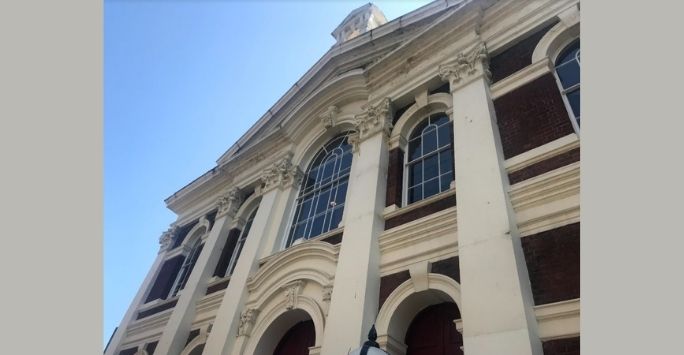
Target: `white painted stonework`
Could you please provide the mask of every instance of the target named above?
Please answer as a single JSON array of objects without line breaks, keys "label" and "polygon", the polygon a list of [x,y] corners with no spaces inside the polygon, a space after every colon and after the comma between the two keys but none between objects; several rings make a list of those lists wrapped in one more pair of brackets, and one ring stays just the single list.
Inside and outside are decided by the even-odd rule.
[{"label": "white painted stonework", "polygon": [[[438,0],[388,23],[378,8],[369,4],[351,12],[333,33],[337,43],[238,140],[217,161],[217,167],[168,197],[166,206],[178,215],[171,228],[160,237],[160,252],[104,354],[111,355],[136,347],[141,354],[146,345],[158,341],[155,354],[185,355],[202,344],[206,355],[272,354],[284,334],[299,321],[312,320],[316,339],[308,354],[344,355],[362,344],[374,323],[380,346],[394,355],[407,353],[406,332],[417,313],[431,305],[447,302],[457,305],[462,318],[453,320],[464,341],[463,352],[468,355],[512,354],[542,355],[542,342],[580,336],[580,298],[535,306],[520,239],[579,221],[579,161],[511,185],[507,176],[580,147],[579,134],[571,134],[504,160],[493,101],[552,71],[552,57],[579,32],[579,2],[568,0]],[[425,116],[445,112],[453,123],[455,176],[450,188],[424,200],[406,204],[408,172],[403,168],[402,200],[386,207],[387,179],[390,149],[408,151],[409,135]],[[342,222],[325,234],[286,246],[304,176],[315,155],[333,136],[348,132],[353,154]],[[144,303],[165,260],[184,253],[183,246],[172,249],[173,237],[181,227],[200,220],[193,231],[205,244],[183,290],[176,297]],[[531,32],[552,22],[557,22],[539,43],[528,66],[491,86],[488,60]],[[213,277],[230,229],[245,229],[247,218],[257,210],[232,274]],[[436,202],[456,197],[456,204],[385,230],[385,221],[417,213]],[[381,278],[402,272],[408,274],[380,305]],[[459,282],[434,270],[435,263],[458,256]],[[149,312],[174,302],[175,306],[138,319],[140,311]],[[207,294],[207,288],[227,283],[226,288]],[[199,331],[199,335],[186,345],[190,331]],[[330,243],[328,238],[341,238],[341,243]],[[436,90],[449,82],[449,90]]]}]

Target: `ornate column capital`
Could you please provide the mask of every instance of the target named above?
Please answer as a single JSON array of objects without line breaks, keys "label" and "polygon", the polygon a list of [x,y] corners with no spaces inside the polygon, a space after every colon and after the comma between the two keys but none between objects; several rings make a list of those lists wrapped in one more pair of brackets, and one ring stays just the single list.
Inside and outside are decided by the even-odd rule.
[{"label": "ornate column capital", "polygon": [[355,116],[354,120],[355,132],[349,135],[349,143],[353,145],[354,151],[358,151],[360,143],[366,139],[373,136],[378,133],[382,132],[387,138],[390,136],[393,126],[392,122],[391,101],[388,97],[381,100],[381,101],[374,105],[364,105],[364,112]]},{"label": "ornate column capital", "polygon": [[243,195],[239,188],[234,187],[230,189],[222,196],[218,198],[216,204],[218,209],[217,218],[227,215],[234,219],[237,212],[243,201]]},{"label": "ornate column capital", "polygon": [[327,108],[324,112],[319,115],[319,119],[321,120],[325,128],[328,129],[334,127],[336,124],[336,119],[339,112],[339,108],[337,106],[333,105]]},{"label": "ornate column capital", "polygon": [[247,308],[241,313],[239,326],[238,329],[238,336],[248,336],[251,334],[252,328],[257,317],[259,312],[259,310],[252,308]]},{"label": "ornate column capital", "polygon": [[438,71],[440,76],[443,81],[449,81],[451,92],[466,83],[466,79],[475,78],[481,75],[489,82],[491,79],[491,74],[489,70],[489,56],[484,42],[477,42],[474,46],[467,50],[457,54],[455,58],[444,64],[440,65]]},{"label": "ornate column capital", "polygon": [[263,191],[264,192],[277,187],[283,188],[288,187],[294,184],[298,184],[302,181],[303,175],[298,166],[292,164],[291,159],[293,154],[289,153],[287,155],[271,165],[271,166],[262,171],[261,180],[264,185]]},{"label": "ornate column capital", "polygon": [[160,248],[158,252],[158,254],[165,252],[171,249],[172,246],[174,241],[176,232],[177,232],[178,228],[177,226],[171,226],[167,231],[163,232],[159,239]]}]

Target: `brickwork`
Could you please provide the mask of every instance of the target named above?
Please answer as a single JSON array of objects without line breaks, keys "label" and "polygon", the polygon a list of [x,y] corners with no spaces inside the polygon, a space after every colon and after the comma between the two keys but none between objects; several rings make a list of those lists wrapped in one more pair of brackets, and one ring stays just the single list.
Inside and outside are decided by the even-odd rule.
[{"label": "brickwork", "polygon": [[456,205],[456,199],[454,195],[450,195],[422,207],[391,218],[385,221],[385,230],[387,230],[398,226],[418,219],[443,210],[452,207]]},{"label": "brickwork", "polygon": [[389,151],[387,181],[386,206],[390,206],[394,204],[401,207],[402,201],[403,175],[404,152],[398,147]]},{"label": "brickwork", "polygon": [[578,298],[580,297],[580,223],[575,223],[547,231],[521,238],[532,289],[535,305],[539,305]]},{"label": "brickwork", "polygon": [[229,284],[229,280],[225,280],[218,283],[208,287],[205,294],[206,295],[225,289],[228,285]]},{"label": "brickwork", "polygon": [[177,300],[173,300],[173,301],[166,303],[160,305],[144,311],[138,313],[136,319],[141,319],[152,315],[169,309],[174,308],[177,303]]},{"label": "brickwork", "polygon": [[574,132],[569,116],[561,97],[559,89],[552,74],[549,73],[495,100],[494,103],[504,156],[507,159],[567,135]]},{"label": "brickwork", "polygon": [[404,282],[410,279],[410,274],[408,270],[407,270],[381,277],[379,297],[379,303],[378,310],[380,310],[386,300],[393,291],[400,285]]},{"label": "brickwork", "polygon": [[580,149],[577,148],[570,151],[534,164],[508,175],[510,184],[514,184],[545,173],[570,164],[580,160]]},{"label": "brickwork", "polygon": [[447,276],[460,283],[460,277],[459,260],[458,256],[456,256],[451,258],[440,260],[431,264],[431,273],[441,274]]},{"label": "brickwork", "polygon": [[525,38],[519,41],[515,44],[490,58],[490,71],[492,75],[492,82],[494,83],[532,64],[532,55],[536,46],[540,40],[548,31],[552,27],[558,22],[554,20],[552,23],[530,34]]},{"label": "brickwork", "polygon": [[543,351],[544,355],[580,355],[580,337],[575,337],[573,338],[557,339],[543,342]]},{"label": "brickwork", "polygon": [[329,243],[333,245],[336,245],[341,243],[343,234],[342,232],[330,236],[320,240],[328,243]]}]

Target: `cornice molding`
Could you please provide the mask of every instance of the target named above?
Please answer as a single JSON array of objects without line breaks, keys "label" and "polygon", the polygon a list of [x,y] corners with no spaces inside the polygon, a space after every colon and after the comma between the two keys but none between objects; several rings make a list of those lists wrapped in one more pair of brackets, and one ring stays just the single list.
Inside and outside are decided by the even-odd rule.
[{"label": "cornice molding", "polygon": [[482,76],[490,83],[491,78],[491,74],[489,70],[489,58],[486,45],[480,41],[470,48],[457,54],[453,60],[439,66],[438,71],[440,78],[444,81],[448,81],[452,93],[466,83],[466,79],[473,79]]}]

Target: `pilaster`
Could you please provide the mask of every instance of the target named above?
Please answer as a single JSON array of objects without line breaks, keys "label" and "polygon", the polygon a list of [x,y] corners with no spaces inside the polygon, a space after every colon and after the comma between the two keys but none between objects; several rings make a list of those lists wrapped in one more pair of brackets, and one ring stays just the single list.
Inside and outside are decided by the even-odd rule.
[{"label": "pilaster", "polygon": [[104,355],[116,355],[121,350],[120,347],[125,338],[128,326],[134,319],[137,309],[142,303],[158,274],[160,267],[166,256],[167,251],[171,248],[176,229],[170,227],[167,231],[163,232],[159,239],[160,247],[157,256],[149,270],[141,286],[135,296],[123,318],[116,332],[112,338]]},{"label": "pilaster", "polygon": [[218,199],[216,203],[218,210],[216,220],[212,229],[208,232],[202,250],[192,270],[184,288],[180,292],[180,296],[165,327],[155,352],[162,354],[180,354],[186,342],[195,314],[195,307],[197,302],[204,294],[208,280],[212,275],[215,269],[230,226],[243,199],[239,189],[233,188]]},{"label": "pilaster", "polygon": [[291,153],[275,162],[262,172],[261,179],[263,186],[255,192],[261,194],[261,200],[248,235],[218,310],[214,325],[205,347],[204,354],[219,355],[225,355],[236,352],[249,334],[259,311],[254,309],[243,309],[248,295],[247,286],[248,278],[258,269],[258,261],[262,253],[272,247],[274,241],[273,230],[278,231],[281,223],[283,212],[281,206],[292,192],[293,187],[298,185],[303,175],[297,166],[291,163]]},{"label": "pilaster", "polygon": [[335,279],[331,295],[321,354],[342,354],[358,347],[363,341],[375,319],[378,307],[379,281],[379,253],[378,238],[384,227],[382,212],[384,208],[386,185],[385,173],[387,169],[388,155],[387,143],[392,125],[389,99],[384,99],[377,104],[367,106],[364,112],[356,117],[356,132],[349,138],[354,147],[354,154],[349,181],[349,188],[345,205],[344,230]]},{"label": "pilaster", "polygon": [[453,99],[455,177],[458,212],[457,216],[463,328],[464,347],[466,355],[505,354],[527,354],[542,355],[542,348],[538,335],[529,280],[515,220],[508,193],[508,182],[503,163],[503,157],[496,119],[489,89],[489,72],[486,46],[481,41],[438,68],[442,79],[450,82]]}]

